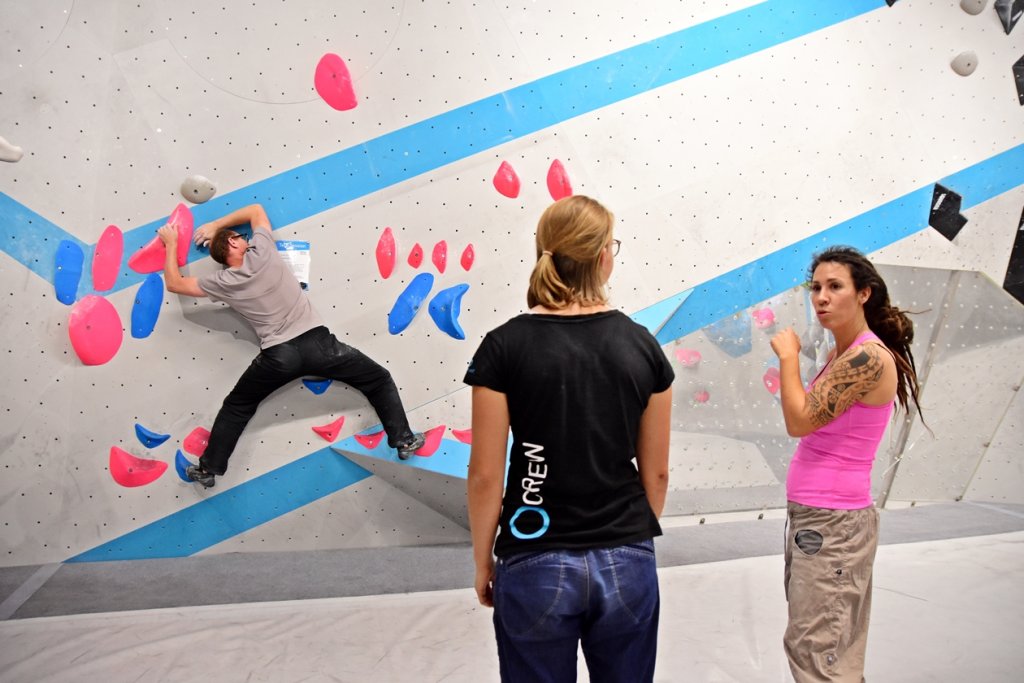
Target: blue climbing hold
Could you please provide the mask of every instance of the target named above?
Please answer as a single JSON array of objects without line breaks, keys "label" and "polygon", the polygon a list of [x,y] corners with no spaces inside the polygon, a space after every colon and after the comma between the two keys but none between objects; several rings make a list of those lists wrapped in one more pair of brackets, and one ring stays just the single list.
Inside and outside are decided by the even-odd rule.
[{"label": "blue climbing hold", "polygon": [[317,380],[311,379],[303,379],[302,382],[310,391],[316,395],[321,395],[326,391],[332,382],[330,379],[321,379]]},{"label": "blue climbing hold", "polygon": [[407,328],[418,311],[422,303],[432,288],[434,277],[431,273],[421,273],[414,278],[398,297],[388,316],[388,329],[391,334],[397,335]]},{"label": "blue climbing hold", "polygon": [[189,461],[180,449],[176,450],[175,463],[175,468],[180,479],[187,483],[191,483],[191,482],[186,473],[186,469],[194,463]]},{"label": "blue climbing hold", "polygon": [[748,310],[743,310],[720,320],[703,328],[704,335],[713,343],[733,358],[738,358],[752,351],[751,323],[751,316]]},{"label": "blue climbing hold", "polygon": [[465,334],[459,323],[460,306],[462,297],[469,288],[468,284],[463,283],[443,290],[433,297],[428,307],[429,314],[440,329],[455,339],[464,340]]},{"label": "blue climbing hold", "polygon": [[135,427],[136,434],[141,443],[147,448],[153,448],[165,442],[170,436],[169,434],[160,434],[147,429],[136,422]]},{"label": "blue climbing hold", "polygon": [[83,269],[84,253],[81,247],[77,243],[67,240],[61,240],[56,250],[54,284],[57,300],[69,306],[75,302]]},{"label": "blue climbing hold", "polygon": [[134,338],[141,339],[148,337],[152,332],[159,316],[160,308],[163,302],[163,283],[160,276],[156,273],[150,273],[136,293],[131,314],[131,333]]}]

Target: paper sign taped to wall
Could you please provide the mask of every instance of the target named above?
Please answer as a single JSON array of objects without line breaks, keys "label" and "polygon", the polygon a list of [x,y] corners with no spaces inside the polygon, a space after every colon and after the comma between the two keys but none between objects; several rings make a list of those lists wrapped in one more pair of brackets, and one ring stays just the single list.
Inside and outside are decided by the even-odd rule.
[{"label": "paper sign taped to wall", "polygon": [[309,242],[301,241],[279,240],[276,244],[279,254],[298,280],[303,289],[308,289],[311,259]]}]

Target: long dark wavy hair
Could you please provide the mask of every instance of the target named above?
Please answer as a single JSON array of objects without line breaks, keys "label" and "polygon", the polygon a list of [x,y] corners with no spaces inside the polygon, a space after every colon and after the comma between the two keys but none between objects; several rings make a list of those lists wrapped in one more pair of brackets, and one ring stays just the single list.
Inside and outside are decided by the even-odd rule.
[{"label": "long dark wavy hair", "polygon": [[822,263],[837,263],[847,265],[857,292],[870,287],[871,295],[863,305],[867,325],[894,355],[898,375],[897,400],[905,412],[908,406],[908,397],[912,397],[919,414],[921,410],[918,397],[920,388],[918,382],[915,362],[911,349],[914,336],[913,324],[905,312],[891,304],[887,286],[873,264],[859,251],[849,246],[834,246],[814,255],[808,271],[808,280],[812,280],[815,269]]}]

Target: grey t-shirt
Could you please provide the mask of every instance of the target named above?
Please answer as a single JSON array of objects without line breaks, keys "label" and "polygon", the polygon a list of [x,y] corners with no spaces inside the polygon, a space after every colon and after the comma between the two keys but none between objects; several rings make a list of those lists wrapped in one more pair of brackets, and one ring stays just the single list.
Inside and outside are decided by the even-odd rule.
[{"label": "grey t-shirt", "polygon": [[254,328],[263,349],[292,339],[324,323],[303,291],[298,281],[278,254],[275,243],[268,231],[254,228],[253,235],[240,267],[223,269],[200,277],[197,284],[212,300],[224,302],[244,317]]}]

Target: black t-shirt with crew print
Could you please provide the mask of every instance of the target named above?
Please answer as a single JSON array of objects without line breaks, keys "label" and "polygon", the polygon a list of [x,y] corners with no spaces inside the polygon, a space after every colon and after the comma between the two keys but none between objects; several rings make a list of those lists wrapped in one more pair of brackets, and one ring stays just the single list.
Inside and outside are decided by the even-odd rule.
[{"label": "black t-shirt with crew print", "polygon": [[521,314],[486,334],[463,380],[467,384],[486,387],[507,395],[513,439],[495,554],[500,557],[528,551],[609,547],[651,538],[662,531],[648,503],[634,462],[640,420],[651,395],[669,389],[675,376],[657,340],[646,329],[616,310],[584,315]]}]

